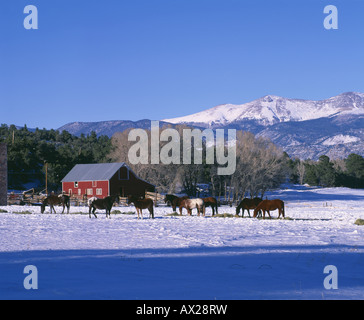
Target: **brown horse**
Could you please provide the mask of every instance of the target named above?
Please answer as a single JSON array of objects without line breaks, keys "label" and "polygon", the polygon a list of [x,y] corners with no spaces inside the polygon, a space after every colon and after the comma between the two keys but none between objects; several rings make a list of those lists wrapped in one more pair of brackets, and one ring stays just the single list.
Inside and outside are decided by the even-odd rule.
[{"label": "brown horse", "polygon": [[212,214],[213,216],[215,215],[215,211],[216,209],[216,214],[218,214],[218,203],[216,199],[217,198],[211,197],[207,197],[209,198],[204,198],[202,199],[204,202],[205,207],[209,207],[209,205],[212,209]]},{"label": "brown horse", "polygon": [[279,213],[278,219],[279,217],[280,219],[281,213],[283,218],[285,217],[285,208],[284,203],[283,201],[279,199],[274,199],[276,200],[264,200],[255,208],[254,213],[254,217],[256,217],[260,209],[261,210],[263,211],[263,219],[265,219],[265,216],[266,210],[271,220],[270,212],[278,209]]},{"label": "brown horse", "polygon": [[262,199],[260,198],[256,198],[252,199],[248,198],[244,198],[239,204],[236,209],[236,215],[239,215],[241,208],[242,210],[242,217],[244,217],[244,211],[247,210],[249,217],[251,217],[249,209],[255,209],[260,202],[262,202]]},{"label": "brown horse", "polygon": [[41,210],[42,215],[45,211],[45,208],[48,204],[50,207],[51,214],[53,210],[55,214],[56,212],[56,211],[54,207],[56,205],[62,205],[63,207],[62,215],[64,213],[66,206],[67,208],[67,213],[69,213],[70,207],[70,197],[66,195],[60,195],[58,196],[54,195],[50,195],[42,201]]},{"label": "brown horse", "polygon": [[114,202],[115,202],[119,203],[120,199],[119,196],[108,196],[103,199],[99,199],[95,197],[89,199],[88,203],[89,207],[89,216],[91,219],[91,212],[97,219],[97,215],[95,213],[96,209],[100,209],[101,210],[105,209],[106,211],[106,219],[107,217],[111,218],[111,210],[113,206]]},{"label": "brown horse", "polygon": [[182,209],[185,208],[187,209],[188,215],[192,216],[192,209],[194,209],[196,208],[198,212],[198,215],[199,217],[202,212],[203,216],[205,216],[205,205],[203,200],[201,199],[185,199],[183,200],[182,200],[179,207],[180,215],[182,215]]},{"label": "brown horse", "polygon": [[128,199],[128,205],[132,203],[133,203],[137,211],[138,217],[139,220],[139,215],[140,213],[142,220],[143,218],[142,210],[144,209],[148,209],[150,214],[150,218],[154,219],[154,205],[153,200],[148,198],[146,199],[141,199],[135,196],[130,196],[129,194]]},{"label": "brown horse", "polygon": [[173,212],[176,212],[176,208],[179,207],[182,200],[189,199],[189,197],[187,196],[179,197],[174,195],[168,194],[165,197],[165,203],[170,203],[173,209]]}]

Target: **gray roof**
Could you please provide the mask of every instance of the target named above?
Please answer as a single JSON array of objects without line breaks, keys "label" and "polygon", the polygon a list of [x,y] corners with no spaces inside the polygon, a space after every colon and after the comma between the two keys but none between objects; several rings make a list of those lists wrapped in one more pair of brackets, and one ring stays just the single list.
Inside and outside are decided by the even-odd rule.
[{"label": "gray roof", "polygon": [[100,164],[79,164],[74,167],[61,182],[68,182],[89,181],[103,181],[110,180],[120,168],[127,165],[124,163],[104,163]]}]

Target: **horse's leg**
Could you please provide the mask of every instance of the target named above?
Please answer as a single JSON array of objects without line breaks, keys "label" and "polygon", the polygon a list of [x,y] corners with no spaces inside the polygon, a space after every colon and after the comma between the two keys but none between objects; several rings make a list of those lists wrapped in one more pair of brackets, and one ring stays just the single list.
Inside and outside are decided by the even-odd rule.
[{"label": "horse's leg", "polygon": [[248,207],[247,211],[248,211],[249,218],[251,218],[250,212]]},{"label": "horse's leg", "polygon": [[93,211],[92,212],[95,217],[96,219],[97,217],[96,213],[95,215],[96,209],[96,207],[93,207]]},{"label": "horse's leg", "polygon": [[270,211],[268,209],[267,211],[270,219],[272,219],[270,213]]},{"label": "horse's leg", "polygon": [[279,217],[278,217],[279,219],[282,214],[282,219],[284,219],[284,212],[282,207],[280,208],[279,208],[278,212],[279,210]]}]

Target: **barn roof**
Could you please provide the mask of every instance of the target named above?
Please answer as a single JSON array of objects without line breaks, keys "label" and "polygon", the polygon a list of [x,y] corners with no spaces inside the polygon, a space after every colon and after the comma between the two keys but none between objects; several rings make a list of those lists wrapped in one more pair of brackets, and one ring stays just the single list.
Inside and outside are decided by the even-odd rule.
[{"label": "barn roof", "polygon": [[89,181],[103,181],[110,180],[121,167],[128,166],[124,163],[104,163],[100,164],[79,164],[74,167],[61,182],[68,182]]}]

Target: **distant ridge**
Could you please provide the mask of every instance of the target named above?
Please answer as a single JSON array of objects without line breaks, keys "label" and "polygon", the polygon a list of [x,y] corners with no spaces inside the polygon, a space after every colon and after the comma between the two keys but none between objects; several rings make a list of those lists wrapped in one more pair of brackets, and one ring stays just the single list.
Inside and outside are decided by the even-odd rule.
[{"label": "distant ridge", "polygon": [[[218,128],[227,129],[231,128],[251,132],[259,136],[267,137],[280,146],[291,156],[297,156],[303,159],[315,159],[324,154],[334,158],[345,158],[351,153],[356,153],[364,156],[364,93],[347,92],[321,101],[285,98],[272,95],[268,95],[254,101],[240,105],[226,104],[217,106],[195,114],[177,118],[161,120],[161,125],[169,123],[173,125],[184,124],[194,127],[214,129]],[[133,121],[121,120],[89,123],[81,122],[70,123],[57,130],[65,130],[75,135],[88,134],[95,130],[97,135],[106,135],[110,137],[116,132],[121,132],[131,128],[150,129],[150,120]]]},{"label": "distant ridge", "polygon": [[297,99],[290,99],[272,95],[268,95],[254,101],[240,105],[227,104],[218,106],[192,115],[176,118],[162,120],[171,123],[194,123],[203,124],[209,127],[215,127],[224,126],[246,120],[253,120],[265,126],[282,122],[311,120],[320,118],[346,114],[364,114],[364,94],[352,92],[348,92],[325,100],[318,101]]}]

